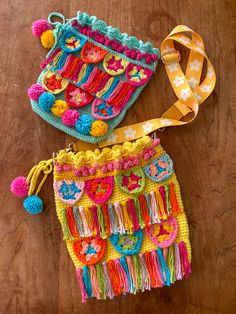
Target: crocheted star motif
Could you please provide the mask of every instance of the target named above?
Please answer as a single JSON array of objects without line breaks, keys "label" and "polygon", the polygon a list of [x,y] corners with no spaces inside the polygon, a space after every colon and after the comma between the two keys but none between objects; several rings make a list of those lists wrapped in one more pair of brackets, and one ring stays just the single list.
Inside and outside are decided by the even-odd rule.
[{"label": "crocheted star motif", "polygon": [[122,70],[124,68],[121,63],[122,61],[122,59],[118,59],[117,61],[114,55],[110,60],[107,61],[108,66],[107,64],[107,66],[109,70],[112,70],[117,72],[120,68]]},{"label": "crocheted star motif", "polygon": [[132,172],[130,175],[123,175],[123,185],[128,188],[129,191],[132,191],[136,189],[137,188],[141,187],[140,183],[139,185],[140,180],[142,180],[142,177],[140,177]]},{"label": "crocheted star motif", "polygon": [[63,182],[59,191],[59,192],[63,194],[63,198],[67,200],[74,200],[76,199],[75,196],[76,193],[80,193],[81,191],[82,190],[78,188],[74,182],[70,184],[68,184],[65,182]]},{"label": "crocheted star motif", "polygon": [[53,76],[47,77],[45,79],[45,84],[49,90],[50,90],[54,91],[58,89],[62,89],[62,78],[58,77],[58,75],[56,74],[51,75]]}]

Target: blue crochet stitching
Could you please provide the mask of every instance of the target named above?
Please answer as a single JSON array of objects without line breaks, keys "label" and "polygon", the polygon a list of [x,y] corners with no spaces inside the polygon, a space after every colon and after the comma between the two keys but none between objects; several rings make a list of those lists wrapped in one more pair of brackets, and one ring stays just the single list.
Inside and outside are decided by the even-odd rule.
[{"label": "blue crochet stitching", "polygon": [[59,191],[59,192],[63,194],[63,199],[67,200],[72,199],[72,200],[76,200],[75,195],[76,193],[80,193],[81,191],[76,185],[74,182],[71,184],[67,184],[64,180],[63,182]]}]

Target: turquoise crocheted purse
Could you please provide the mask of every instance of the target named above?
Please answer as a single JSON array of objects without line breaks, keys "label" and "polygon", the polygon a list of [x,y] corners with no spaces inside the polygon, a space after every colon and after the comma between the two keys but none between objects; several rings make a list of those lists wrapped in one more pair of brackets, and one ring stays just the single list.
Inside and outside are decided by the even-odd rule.
[{"label": "turquoise crocheted purse", "polygon": [[[92,143],[97,143],[106,138],[121,121],[127,111],[137,98],[154,73],[159,57],[159,50],[153,47],[150,42],[144,43],[133,36],[129,36],[125,33],[121,33],[118,28],[109,27],[102,21],[93,16],[78,11],[77,17],[66,21],[63,15],[56,13],[49,14],[48,20],[39,20],[33,23],[33,34],[41,39],[43,46],[51,49],[45,61],[40,64],[42,71],[37,82],[28,91],[33,110],[45,120],[57,128],[81,140]],[[51,21],[56,17],[62,18],[62,23]]]}]

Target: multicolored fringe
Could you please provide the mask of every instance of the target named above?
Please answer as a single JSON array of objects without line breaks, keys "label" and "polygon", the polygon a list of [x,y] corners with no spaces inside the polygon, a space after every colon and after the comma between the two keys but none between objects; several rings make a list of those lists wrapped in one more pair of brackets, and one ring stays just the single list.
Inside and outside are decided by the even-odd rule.
[{"label": "multicolored fringe", "polygon": [[106,299],[107,297],[111,299],[116,296],[128,293],[135,293],[139,291],[151,290],[153,288],[169,286],[177,280],[181,280],[188,277],[191,273],[191,266],[188,257],[186,247],[184,241],[173,245],[166,249],[157,248],[156,250],[148,251],[131,256],[122,256],[119,258],[100,263],[90,266],[86,266],[77,269],[77,276],[81,291],[82,298],[82,302],[86,302],[87,298],[95,297],[98,299]]},{"label": "multicolored fringe", "polygon": [[142,194],[137,197],[133,197],[122,203],[117,202],[114,204],[104,204],[85,208],[82,206],[65,208],[62,212],[62,226],[64,234],[64,239],[74,239],[80,237],[98,236],[102,238],[106,238],[112,234],[124,234],[127,232],[130,234],[139,229],[160,222],[176,215],[182,211],[178,203],[174,187],[174,182],[169,182],[171,183],[159,187],[159,190],[153,191],[144,195]]}]

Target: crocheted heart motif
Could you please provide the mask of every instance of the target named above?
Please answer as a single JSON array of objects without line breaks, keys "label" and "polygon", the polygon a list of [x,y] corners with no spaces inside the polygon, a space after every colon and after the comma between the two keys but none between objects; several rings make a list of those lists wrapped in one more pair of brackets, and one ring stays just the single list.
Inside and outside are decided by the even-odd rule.
[{"label": "crocheted heart motif", "polygon": [[108,120],[113,118],[119,114],[121,110],[114,106],[110,105],[109,105],[103,100],[98,98],[96,99],[95,99],[92,105],[92,114],[95,118],[103,120]]},{"label": "crocheted heart motif", "polygon": [[111,197],[114,187],[114,178],[112,177],[106,177],[102,178],[98,178],[85,181],[85,190],[89,198],[93,201],[98,204],[101,204],[105,202]]},{"label": "crocheted heart motif", "polygon": [[90,238],[85,238],[78,240],[73,243],[73,248],[74,252],[77,257],[83,264],[87,265],[91,265],[95,264],[102,259],[105,253],[106,245],[106,240],[105,240],[101,238],[89,237]]},{"label": "crocheted heart motif", "polygon": [[173,172],[173,163],[168,154],[164,154],[158,158],[154,159],[150,164],[146,165],[143,169],[147,177],[154,181],[159,182],[165,180],[170,177]]},{"label": "crocheted heart motif", "polygon": [[127,193],[132,194],[139,193],[144,189],[145,183],[145,178],[142,169],[135,169],[137,170],[127,171],[124,173],[115,177],[115,180],[117,184],[121,189]]},{"label": "crocheted heart motif", "polygon": [[81,54],[81,58],[84,62],[89,63],[95,63],[100,62],[104,58],[107,53],[107,51],[97,46],[92,43],[88,42],[86,42],[82,49]]},{"label": "crocheted heart motif", "polygon": [[63,78],[58,74],[50,71],[47,71],[44,75],[42,80],[42,84],[45,88],[45,89],[54,94],[56,94],[60,93],[65,89],[68,84],[68,80]]},{"label": "crocheted heart motif", "polygon": [[168,247],[174,242],[177,236],[178,232],[178,224],[176,218],[172,217],[174,218],[170,218],[167,220],[163,221],[159,224],[154,224],[150,226],[145,228],[147,236],[148,236],[151,241],[159,247],[163,248]]},{"label": "crocheted heart motif", "polygon": [[113,234],[110,236],[110,240],[115,249],[121,254],[128,255],[133,255],[138,253],[141,247],[143,237],[143,233],[141,229],[140,229],[131,234]]},{"label": "crocheted heart motif", "polygon": [[84,189],[84,182],[82,181],[64,180],[60,180],[62,181],[55,181],[54,184],[54,189],[57,197],[63,202],[70,205],[73,205],[82,197]]},{"label": "crocheted heart motif", "polygon": [[77,34],[74,34],[74,33],[70,31],[66,31],[63,35],[61,40],[60,45],[63,50],[67,52],[74,52],[79,50],[82,48],[86,41],[87,40],[81,37]]},{"label": "crocheted heart motif", "polygon": [[79,108],[85,106],[93,101],[94,97],[94,96],[88,93],[81,88],[73,84],[68,84],[68,85],[65,91],[65,98],[70,107],[77,108]]}]

